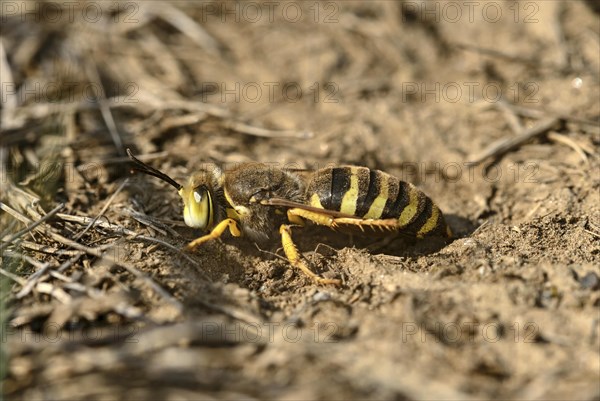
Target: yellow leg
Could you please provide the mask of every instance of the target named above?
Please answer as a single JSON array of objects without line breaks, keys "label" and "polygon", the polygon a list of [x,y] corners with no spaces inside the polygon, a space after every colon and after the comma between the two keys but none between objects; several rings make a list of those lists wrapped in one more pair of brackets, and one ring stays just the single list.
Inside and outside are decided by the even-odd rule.
[{"label": "yellow leg", "polygon": [[400,229],[398,219],[367,219],[347,217],[334,217],[327,214],[325,210],[323,213],[297,208],[288,209],[287,215],[290,223],[302,226],[304,225],[303,218],[316,224],[328,227],[334,229],[341,226],[355,226],[364,232],[366,228],[383,231],[394,231]]},{"label": "yellow leg", "polygon": [[333,221],[332,227],[337,227],[346,225],[357,226],[360,230],[364,232],[365,227],[375,230],[377,229],[381,231],[394,231],[400,229],[399,224],[397,219],[372,219],[350,218],[335,218]]},{"label": "yellow leg", "polygon": [[340,285],[341,281],[337,279],[327,279],[319,276],[310,269],[302,259],[298,250],[291,237],[291,227],[284,224],[280,226],[280,231],[282,243],[285,255],[289,261],[293,266],[298,268],[316,282],[320,284],[327,284]]},{"label": "yellow leg", "polygon": [[[295,224],[303,225],[302,220],[298,217],[312,221],[316,224],[325,226],[329,227],[333,226],[334,218],[324,213],[320,213],[312,211],[302,209],[298,208],[292,208],[294,209],[289,209],[287,213],[289,221]],[[300,221],[300,223],[297,222]]]},{"label": "yellow leg", "polygon": [[288,209],[287,214],[288,221],[293,224],[302,227],[304,227],[305,224],[303,219],[299,216],[293,213],[292,210],[293,209]]},{"label": "yellow leg", "polygon": [[192,250],[198,246],[208,241],[219,238],[228,228],[230,232],[235,238],[241,236],[241,232],[236,221],[230,218],[227,218],[215,226],[213,230],[208,234],[198,238],[191,242],[187,244],[186,248],[189,250]]}]

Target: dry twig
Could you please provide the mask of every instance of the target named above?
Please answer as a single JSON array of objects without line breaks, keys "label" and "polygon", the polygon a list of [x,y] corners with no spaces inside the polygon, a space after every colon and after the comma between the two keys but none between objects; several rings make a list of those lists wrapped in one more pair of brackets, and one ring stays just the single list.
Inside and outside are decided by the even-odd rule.
[{"label": "dry twig", "polygon": [[530,140],[536,137],[544,134],[555,126],[559,121],[561,120],[555,117],[549,117],[539,122],[534,126],[521,132],[521,133],[513,137],[507,138],[503,138],[493,143],[481,152],[470,157],[469,165],[478,165],[487,159],[492,157],[497,158],[518,147]]}]

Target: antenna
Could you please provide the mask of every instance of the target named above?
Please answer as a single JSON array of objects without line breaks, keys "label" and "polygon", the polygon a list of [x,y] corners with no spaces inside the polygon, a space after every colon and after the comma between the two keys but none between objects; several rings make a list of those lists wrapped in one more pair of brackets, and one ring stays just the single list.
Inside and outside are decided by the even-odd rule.
[{"label": "antenna", "polygon": [[132,169],[158,178],[168,183],[173,186],[179,191],[183,187],[170,177],[164,173],[144,163],[135,157],[132,153],[128,147],[126,150],[127,154],[131,160],[135,163],[136,167]]}]

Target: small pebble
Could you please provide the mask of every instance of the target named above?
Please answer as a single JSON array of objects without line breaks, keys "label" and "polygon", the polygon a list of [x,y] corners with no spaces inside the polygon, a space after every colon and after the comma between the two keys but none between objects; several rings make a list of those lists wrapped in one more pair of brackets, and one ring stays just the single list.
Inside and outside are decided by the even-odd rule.
[{"label": "small pebble", "polygon": [[466,247],[475,247],[479,246],[479,243],[475,240],[471,238],[467,238],[463,243],[463,246]]},{"label": "small pebble", "polygon": [[331,298],[330,294],[329,294],[325,292],[318,292],[313,295],[313,301],[316,302],[321,302],[329,300]]}]

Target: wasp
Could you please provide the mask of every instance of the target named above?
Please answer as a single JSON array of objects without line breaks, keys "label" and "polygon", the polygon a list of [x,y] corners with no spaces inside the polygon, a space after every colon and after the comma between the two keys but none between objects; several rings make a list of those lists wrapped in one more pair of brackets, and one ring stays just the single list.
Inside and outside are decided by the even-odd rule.
[{"label": "wasp", "polygon": [[306,221],[335,230],[360,232],[366,235],[400,233],[419,238],[434,236],[451,238],[452,232],[438,206],[426,195],[413,185],[381,171],[357,166],[328,167],[310,171],[278,168],[260,163],[244,163],[225,171],[215,165],[207,166],[190,175],[185,184],[181,185],[164,173],[140,161],[127,148],[127,154],[135,165],[133,169],[156,177],[175,187],[183,201],[183,215],[186,225],[209,233],[190,242],[186,248],[191,250],[207,242],[219,238],[227,229],[233,237],[246,236],[257,242],[263,242],[278,235],[289,263],[320,284],[341,284],[340,280],[324,278],[312,271],[302,257],[292,238],[292,227],[303,227]]}]

